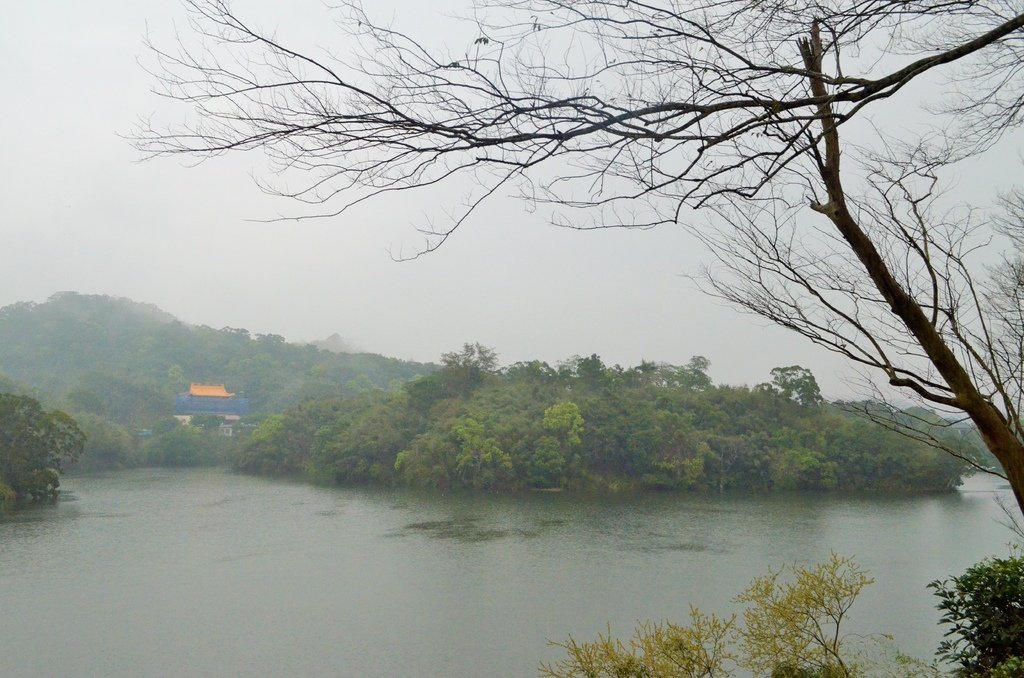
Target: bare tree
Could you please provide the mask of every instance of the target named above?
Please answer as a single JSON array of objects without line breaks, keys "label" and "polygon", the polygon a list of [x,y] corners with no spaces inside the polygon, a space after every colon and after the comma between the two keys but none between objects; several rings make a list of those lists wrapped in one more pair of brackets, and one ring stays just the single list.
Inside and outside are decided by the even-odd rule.
[{"label": "bare tree", "polygon": [[[263,148],[286,176],[305,179],[299,188],[277,191],[314,206],[314,217],[336,216],[350,206],[392,191],[426,189],[469,175],[476,191],[446,222],[427,228],[426,252],[441,246],[489,196],[512,190],[553,210],[555,221],[576,228],[644,227],[687,222],[718,259],[704,280],[707,290],[883,374],[891,385],[934,405],[961,412],[973,422],[1024,506],[1024,445],[1019,412],[1024,374],[1024,324],[1020,258],[1009,257],[991,273],[974,261],[994,233],[982,214],[967,207],[943,207],[940,178],[945,167],[988,148],[1020,123],[1024,96],[1024,4],[1013,0],[476,0],[473,23],[476,36],[458,55],[444,53],[387,26],[378,25],[355,3],[338,6],[340,28],[354,36],[354,51],[341,56],[288,46],[248,25],[222,0],[187,0],[192,32],[172,50],[153,46],[162,93],[190,105],[193,113],[182,128],[142,127],[135,142],[146,153],[209,156],[241,149]],[[946,88],[929,106],[949,116],[946,132],[912,141],[886,141],[884,126],[868,148],[841,141],[840,133],[871,111],[885,113],[910,81],[942,77]],[[1010,196],[1003,229],[1018,235],[1021,200]],[[713,227],[691,222],[697,208],[712,216]]]}]

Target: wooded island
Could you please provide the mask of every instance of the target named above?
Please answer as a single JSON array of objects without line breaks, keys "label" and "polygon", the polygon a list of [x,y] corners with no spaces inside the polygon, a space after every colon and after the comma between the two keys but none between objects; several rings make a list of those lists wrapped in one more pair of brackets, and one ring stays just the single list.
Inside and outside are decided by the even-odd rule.
[{"label": "wooded island", "polygon": [[[71,470],[100,470],[150,465],[177,466],[222,463],[253,474],[299,476],[330,484],[378,484],[486,491],[559,490],[890,490],[943,491],[955,488],[969,467],[964,460],[868,421],[855,413],[872,405],[824,402],[812,373],[798,366],[775,368],[769,381],[750,387],[713,384],[708,359],[698,356],[681,366],[646,361],[634,367],[607,366],[597,355],[571,358],[555,365],[533,360],[500,367],[494,351],[475,343],[443,356],[440,365],[405,362],[369,354],[339,353],[237,329],[188,326],[156,308],[122,299],[63,293],[42,304],[20,304],[0,309],[0,391],[36,398],[47,408],[69,412],[86,436],[84,451]],[[191,384],[228,384],[252,405],[251,413],[233,417],[229,439],[222,415],[195,414],[185,423],[175,417],[175,398]],[[925,434],[981,464],[973,430],[956,426],[932,412],[918,409],[904,416]]]}]

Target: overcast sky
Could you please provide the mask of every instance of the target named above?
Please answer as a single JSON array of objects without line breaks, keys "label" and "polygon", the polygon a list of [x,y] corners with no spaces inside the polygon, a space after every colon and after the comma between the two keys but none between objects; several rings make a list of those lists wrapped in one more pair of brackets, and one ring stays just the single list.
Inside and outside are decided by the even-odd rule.
[{"label": "overcast sky", "polygon": [[[194,168],[171,158],[139,163],[139,153],[117,135],[129,133],[139,116],[163,112],[165,105],[149,91],[154,83],[139,65],[147,27],[157,41],[170,35],[185,13],[173,0],[106,1],[55,0],[43,3],[7,3],[0,29],[0,73],[4,147],[0,183],[0,306],[23,300],[41,301],[59,290],[123,296],[157,305],[188,322],[280,334],[291,340],[313,340],[337,332],[361,349],[403,358],[429,361],[469,340],[495,347],[504,363],[537,358],[554,362],[575,354],[599,353],[608,363],[635,364],[642,359],[682,363],[695,354],[709,357],[716,381],[753,384],[767,379],[771,367],[801,363],[815,372],[827,395],[846,395],[843,363],[799,338],[702,296],[685,278],[706,256],[680,228],[579,233],[553,227],[512,199],[494,200],[439,251],[410,263],[393,263],[388,248],[416,249],[421,243],[413,227],[432,207],[425,192],[373,204],[333,220],[265,224],[252,221],[288,211],[292,207],[261,193],[249,175],[263,171],[258,153],[216,159]],[[315,1],[236,0],[234,9],[291,39],[337,45],[323,6]],[[391,8],[400,24],[444,38],[452,25],[446,16],[465,7],[463,0],[425,2],[374,0],[373,9]],[[1020,167],[999,161],[976,164],[961,181],[974,193],[990,189]]]}]

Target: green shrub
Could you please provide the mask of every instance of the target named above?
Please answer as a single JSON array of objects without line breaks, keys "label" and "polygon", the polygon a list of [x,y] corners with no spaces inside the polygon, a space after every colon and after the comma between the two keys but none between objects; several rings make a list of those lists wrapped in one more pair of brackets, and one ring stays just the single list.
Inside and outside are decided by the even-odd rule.
[{"label": "green shrub", "polygon": [[1003,662],[997,666],[988,674],[988,678],[1018,678],[1024,674],[1024,659],[1013,657]]},{"label": "green shrub", "polygon": [[788,664],[782,664],[771,671],[771,678],[844,678],[845,675],[839,667],[829,665],[819,668],[810,668]]},{"label": "green shrub", "polygon": [[991,558],[972,566],[961,576],[929,584],[941,601],[937,606],[943,613],[941,623],[951,625],[937,653],[942,659],[958,664],[960,675],[1023,675],[1014,671],[1010,661],[1017,657],[1024,657],[1024,557],[1010,557],[1005,559]]},{"label": "green shrub", "polygon": [[16,493],[10,486],[6,484],[0,478],[0,510],[4,509],[5,505],[13,504],[17,497]]}]

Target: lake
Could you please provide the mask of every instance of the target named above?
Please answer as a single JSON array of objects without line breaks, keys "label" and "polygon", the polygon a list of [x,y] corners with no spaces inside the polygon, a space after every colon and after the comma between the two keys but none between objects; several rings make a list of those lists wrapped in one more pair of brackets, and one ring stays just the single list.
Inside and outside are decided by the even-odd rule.
[{"label": "lake", "polygon": [[237,475],[221,469],[149,470],[66,478],[59,504],[0,517],[0,674],[10,676],[533,676],[539,662],[562,656],[547,640],[590,639],[610,623],[615,634],[629,636],[638,620],[686,620],[690,604],[723,614],[736,609],[731,600],[757,574],[785,562],[813,563],[827,558],[831,550],[853,557],[877,579],[854,606],[855,629],[891,633],[902,650],[930,660],[941,634],[928,581],[960,572],[986,555],[1004,555],[1012,535],[1002,524],[996,497],[1012,498],[1003,484],[988,478],[972,478],[960,492],[943,495],[666,495],[581,497],[543,493],[509,496],[443,495],[369,489],[337,489]]}]

